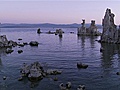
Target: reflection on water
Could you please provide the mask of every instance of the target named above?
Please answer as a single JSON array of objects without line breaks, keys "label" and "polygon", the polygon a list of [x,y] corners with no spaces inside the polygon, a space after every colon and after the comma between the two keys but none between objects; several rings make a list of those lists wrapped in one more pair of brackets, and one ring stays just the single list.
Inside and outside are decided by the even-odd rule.
[{"label": "reflection on water", "polygon": [[0,56],[0,66],[2,66],[2,61]]},{"label": "reflection on water", "polygon": [[63,36],[59,36],[59,42],[62,43],[62,40]]},{"label": "reflection on water", "polygon": [[96,46],[94,46],[95,44],[95,40],[97,40],[98,36],[89,36],[91,47],[92,48]]},{"label": "reflection on water", "polygon": [[2,55],[6,55],[6,49],[8,48],[0,48],[0,58],[1,56]]},{"label": "reflection on water", "polygon": [[119,61],[120,57],[120,45],[114,44],[101,43],[101,48],[102,46],[104,50],[101,52],[101,65],[103,69],[103,72],[107,74],[107,75],[111,73],[114,68],[116,68],[116,70],[120,67],[118,66],[120,63]]},{"label": "reflection on water", "polygon": [[77,36],[78,42],[79,44],[80,42],[83,49],[85,45],[85,37],[87,36]]},{"label": "reflection on water", "polygon": [[81,43],[81,45],[84,49],[85,43],[85,42],[90,43],[91,47],[94,47],[95,41],[96,39],[97,41],[98,36],[86,36],[82,35],[84,36],[77,36],[78,42],[79,43]]}]

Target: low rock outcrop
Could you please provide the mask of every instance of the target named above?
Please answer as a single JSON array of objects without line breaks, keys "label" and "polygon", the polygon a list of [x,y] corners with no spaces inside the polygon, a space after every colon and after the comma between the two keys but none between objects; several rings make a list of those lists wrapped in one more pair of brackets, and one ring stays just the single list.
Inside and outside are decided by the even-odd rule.
[{"label": "low rock outcrop", "polygon": [[38,81],[42,79],[48,75],[54,75],[61,74],[61,71],[59,70],[51,70],[53,69],[49,70],[44,70],[42,65],[38,62],[35,62],[29,65],[25,63],[23,63],[23,65],[20,72],[21,72],[22,76],[22,77],[19,78],[18,81],[22,81],[23,79],[23,77],[29,77],[27,78],[31,81]]}]

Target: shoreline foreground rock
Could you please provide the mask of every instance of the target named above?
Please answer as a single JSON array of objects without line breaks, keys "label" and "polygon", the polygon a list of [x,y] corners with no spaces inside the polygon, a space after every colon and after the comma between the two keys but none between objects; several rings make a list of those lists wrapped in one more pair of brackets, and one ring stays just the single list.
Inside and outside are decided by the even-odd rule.
[{"label": "shoreline foreground rock", "polygon": [[6,36],[6,35],[0,35],[0,48],[6,47],[5,48],[9,47],[13,47],[17,46],[17,42],[12,41],[11,39],[9,42]]}]

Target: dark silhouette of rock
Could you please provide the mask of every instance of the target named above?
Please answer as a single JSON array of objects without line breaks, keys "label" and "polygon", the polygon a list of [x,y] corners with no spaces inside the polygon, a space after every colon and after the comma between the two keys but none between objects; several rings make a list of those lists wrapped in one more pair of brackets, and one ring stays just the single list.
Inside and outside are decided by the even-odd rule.
[{"label": "dark silhouette of rock", "polygon": [[40,34],[41,32],[40,28],[38,28],[37,33]]},{"label": "dark silhouette of rock", "polygon": [[28,44],[31,46],[38,46],[39,43],[36,41],[32,41]]},{"label": "dark silhouette of rock", "polygon": [[85,69],[89,66],[88,65],[80,63],[77,63],[77,68],[80,68],[83,69],[81,68]]},{"label": "dark silhouette of rock", "polygon": [[18,40],[22,40],[20,37]]},{"label": "dark silhouette of rock", "polygon": [[23,52],[23,50],[18,50],[18,52],[19,54]]}]

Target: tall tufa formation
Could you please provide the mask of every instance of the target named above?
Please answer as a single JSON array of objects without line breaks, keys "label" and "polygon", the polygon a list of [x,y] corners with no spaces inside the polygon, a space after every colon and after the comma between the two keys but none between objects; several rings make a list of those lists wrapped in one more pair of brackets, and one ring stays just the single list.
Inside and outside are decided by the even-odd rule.
[{"label": "tall tufa formation", "polygon": [[100,40],[101,42],[112,43],[120,43],[119,36],[120,38],[120,26],[118,30],[117,31],[117,26],[115,25],[114,20],[115,15],[112,13],[111,14],[111,9],[108,9],[107,7],[104,18],[102,21],[103,30],[102,35]]},{"label": "tall tufa formation", "polygon": [[91,20],[91,24],[89,28],[89,32],[92,36],[93,35],[97,34],[97,26],[95,24],[95,20]]},{"label": "tall tufa formation", "polygon": [[85,20],[83,18],[81,25],[80,29],[79,27],[78,29],[78,33],[76,34],[81,35],[87,34],[86,33],[86,29],[85,24]]}]

